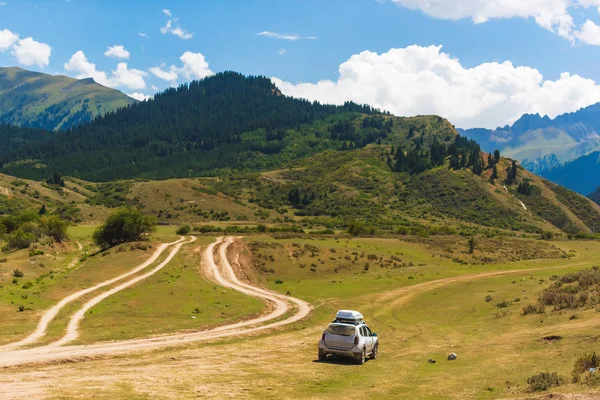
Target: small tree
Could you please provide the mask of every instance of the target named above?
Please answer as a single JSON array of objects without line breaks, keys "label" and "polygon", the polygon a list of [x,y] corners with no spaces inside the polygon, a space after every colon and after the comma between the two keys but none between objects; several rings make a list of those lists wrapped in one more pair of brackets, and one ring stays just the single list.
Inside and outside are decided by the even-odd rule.
[{"label": "small tree", "polygon": [[107,218],[104,224],[97,229],[93,235],[93,239],[96,244],[102,247],[110,247],[125,242],[137,241],[141,239],[143,235],[154,230],[156,224],[156,220],[153,216],[144,215],[139,209],[131,207],[126,207],[118,210]]},{"label": "small tree", "polygon": [[67,229],[67,223],[59,218],[58,216],[53,215],[51,216],[46,216],[41,218],[40,223],[40,227],[43,234],[48,236],[52,238],[57,242],[61,243],[68,238]]},{"label": "small tree", "polygon": [[41,215],[45,215],[47,212],[45,204],[43,204],[39,210],[38,214]]},{"label": "small tree", "polygon": [[476,246],[476,240],[474,236],[471,236],[468,241],[468,248],[469,254],[473,254]]},{"label": "small tree", "polygon": [[186,225],[179,227],[176,232],[179,235],[187,235],[191,231],[191,227],[189,225]]},{"label": "small tree", "polygon": [[500,152],[497,148],[494,152],[494,157],[496,161],[499,161],[500,159]]},{"label": "small tree", "polygon": [[492,174],[490,179],[492,183],[498,178],[497,168],[495,164],[494,163]]}]

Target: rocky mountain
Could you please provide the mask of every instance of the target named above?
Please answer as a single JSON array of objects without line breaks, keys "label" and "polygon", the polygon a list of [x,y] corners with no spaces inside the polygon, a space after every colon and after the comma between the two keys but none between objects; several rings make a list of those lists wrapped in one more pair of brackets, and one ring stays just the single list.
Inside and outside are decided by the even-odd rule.
[{"label": "rocky mountain", "polygon": [[459,130],[462,134],[479,142],[484,150],[491,151],[498,149],[507,156],[519,160],[527,169],[543,175],[547,172],[576,159],[600,149],[600,103],[570,113],[564,114],[551,119],[546,116],[542,117],[538,114],[525,114],[511,126],[500,127],[493,130],[479,128],[475,129]]},{"label": "rocky mountain", "polygon": [[63,130],[91,120],[96,117],[137,102],[137,101],[118,91],[98,84],[91,78],[79,80],[64,76],[59,76],[30,71],[15,67],[0,68],[0,124],[6,124],[50,130]]}]

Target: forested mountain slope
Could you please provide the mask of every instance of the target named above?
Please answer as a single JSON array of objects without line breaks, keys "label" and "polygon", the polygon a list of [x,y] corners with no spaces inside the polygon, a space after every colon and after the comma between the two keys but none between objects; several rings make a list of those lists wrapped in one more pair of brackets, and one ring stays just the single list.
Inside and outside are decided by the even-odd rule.
[{"label": "forested mountain slope", "polygon": [[138,101],[116,90],[105,87],[96,83],[91,79],[78,80],[64,76],[50,75],[26,70],[16,67],[0,68],[0,123],[51,130],[66,129],[91,120],[96,117]]},{"label": "forested mountain slope", "polygon": [[285,162],[331,148],[335,149],[361,147],[389,134],[394,128],[394,123],[381,114],[374,118],[363,120],[361,116],[377,114],[369,107],[348,103],[343,106],[323,105],[283,96],[269,79],[262,77],[246,77],[236,73],[222,73],[206,79],[164,91],[150,101],[139,103],[97,119],[91,123],[58,133],[30,132],[26,133],[18,132],[7,133],[3,139],[14,144],[0,149],[0,158],[3,162],[2,171],[9,174],[38,179],[58,170],[63,174],[97,181],[136,177],[161,178],[206,175],[221,169],[264,169],[275,168]]}]

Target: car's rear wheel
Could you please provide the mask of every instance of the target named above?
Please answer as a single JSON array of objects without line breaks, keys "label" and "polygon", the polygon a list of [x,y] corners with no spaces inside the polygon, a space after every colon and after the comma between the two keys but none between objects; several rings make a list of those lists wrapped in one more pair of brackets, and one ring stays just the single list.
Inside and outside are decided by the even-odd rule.
[{"label": "car's rear wheel", "polygon": [[372,359],[376,359],[378,354],[378,344],[376,344],[373,349],[370,357]]},{"label": "car's rear wheel", "polygon": [[356,362],[360,365],[364,364],[365,363],[366,355],[366,349],[363,348],[363,349],[360,355],[356,360]]},{"label": "car's rear wheel", "polygon": [[318,351],[318,360],[320,361],[324,361],[326,360],[326,356],[327,356],[320,348]]}]

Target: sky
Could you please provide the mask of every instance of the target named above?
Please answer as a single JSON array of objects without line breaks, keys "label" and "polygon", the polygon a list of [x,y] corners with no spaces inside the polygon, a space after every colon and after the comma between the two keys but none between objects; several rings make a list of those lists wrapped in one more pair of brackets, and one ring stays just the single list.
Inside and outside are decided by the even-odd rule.
[{"label": "sky", "polygon": [[137,99],[145,99],[166,88],[228,70],[269,77],[287,95],[338,104],[350,100],[371,105],[400,116],[435,114],[443,116],[460,128],[482,127],[493,128],[512,123],[524,113],[537,113],[554,117],[600,101],[600,0],[206,0],[0,0],[0,66],[17,66],[46,73],[82,78],[92,77],[96,82],[119,90]]}]

